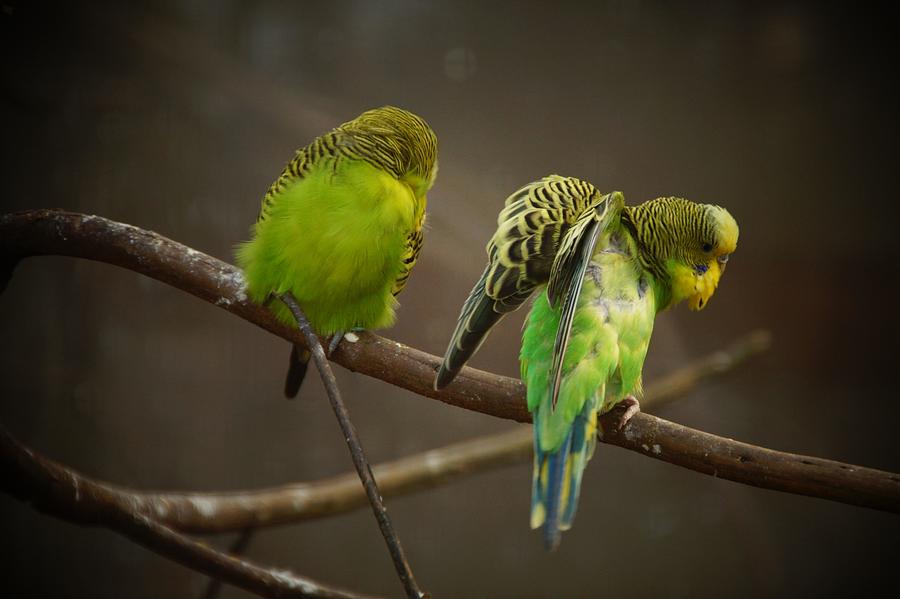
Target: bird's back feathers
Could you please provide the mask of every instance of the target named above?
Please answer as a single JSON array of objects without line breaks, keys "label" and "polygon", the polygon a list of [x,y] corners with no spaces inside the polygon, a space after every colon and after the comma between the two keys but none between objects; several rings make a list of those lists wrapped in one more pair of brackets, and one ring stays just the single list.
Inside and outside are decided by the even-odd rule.
[{"label": "bird's back feathers", "polygon": [[597,243],[602,233],[608,234],[612,228],[617,226],[620,213],[624,205],[624,196],[619,192],[612,192],[602,198],[583,212],[574,226],[566,232],[553,264],[547,289],[547,295],[552,307],[560,306],[560,319],[555,340],[553,352],[554,359],[551,369],[551,406],[554,410],[557,404],[562,372],[562,362],[566,352],[571,333],[571,329],[586,270],[591,261]]}]

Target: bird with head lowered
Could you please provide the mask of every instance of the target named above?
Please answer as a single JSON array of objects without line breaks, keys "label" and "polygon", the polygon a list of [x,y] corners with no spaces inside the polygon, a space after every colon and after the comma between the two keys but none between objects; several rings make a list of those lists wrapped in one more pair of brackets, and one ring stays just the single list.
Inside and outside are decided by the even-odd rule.
[{"label": "bird with head lowered", "polygon": [[487,246],[488,264],[464,305],[434,384],[437,389],[447,386],[482,343],[492,326],[504,315],[519,308],[533,293],[538,292],[525,323],[520,354],[521,377],[527,388],[527,403],[534,420],[534,459],[531,528],[543,527],[546,546],[552,549],[559,545],[560,532],[572,526],[584,469],[594,450],[599,415],[621,405],[620,427],[640,408],[641,374],[656,314],[685,300],[693,311],[705,307],[716,289],[739,237],[736,221],[724,208],[673,197],[658,198],[636,206],[626,206],[621,192],[601,193],[591,184],[575,178],[552,175],[526,185],[510,196],[498,218],[498,228]]}]

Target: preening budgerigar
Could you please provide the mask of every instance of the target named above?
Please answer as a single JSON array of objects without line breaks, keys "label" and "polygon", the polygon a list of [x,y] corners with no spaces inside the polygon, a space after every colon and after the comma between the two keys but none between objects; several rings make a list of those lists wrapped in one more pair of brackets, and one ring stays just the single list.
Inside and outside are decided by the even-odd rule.
[{"label": "preening budgerigar", "polygon": [[508,198],[498,218],[498,228],[487,246],[488,264],[465,303],[435,381],[436,389],[448,385],[502,316],[520,307],[533,293],[538,292],[525,324],[520,355],[521,377],[526,386],[528,407],[534,419],[534,462],[531,528],[543,527],[545,543],[551,549],[558,546],[561,532],[573,524],[584,467],[591,456],[596,442],[597,416],[624,402],[621,424],[637,411],[642,369],[657,313],[685,300],[693,311],[704,308],[715,291],[739,237],[736,221],[724,208],[673,197],[657,198],[636,206],[626,206],[622,192],[602,193],[589,183],[575,178],[552,175],[522,187]]}]

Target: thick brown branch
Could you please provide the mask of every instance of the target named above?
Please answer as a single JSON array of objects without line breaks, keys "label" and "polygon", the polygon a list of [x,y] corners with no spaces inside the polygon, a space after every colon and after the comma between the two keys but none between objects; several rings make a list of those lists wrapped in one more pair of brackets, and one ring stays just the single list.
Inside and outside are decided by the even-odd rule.
[{"label": "thick brown branch", "polygon": [[[760,487],[833,500],[849,504],[900,513],[900,475],[824,459],[776,451],[728,439],[679,425],[645,414],[636,414],[623,431],[606,434],[603,441],[703,473]],[[610,430],[615,421],[610,413],[600,418],[606,430]]]},{"label": "thick brown branch", "polygon": [[359,599],[363,596],[319,583],[284,570],[266,569],[239,558],[225,554],[169,528],[120,493],[49,461],[23,446],[4,430],[0,430],[0,489],[33,505],[42,511],[79,524],[108,527],[155,552],[191,568],[266,597],[326,598],[331,599]]},{"label": "thick brown branch", "polygon": [[[304,343],[299,332],[280,325],[266,310],[247,301],[241,274],[236,268],[151,232],[97,217],[58,211],[38,210],[0,217],[0,254],[9,268],[19,259],[31,255],[59,254],[104,261],[148,275],[216,304],[292,342]],[[634,417],[620,434],[608,434],[604,441],[698,471],[747,484],[808,495],[900,513],[900,476],[886,472],[757,448],[712,435],[706,434],[644,414]],[[372,334],[362,334],[357,344],[343,343],[333,357],[342,366],[447,403],[499,417],[525,422],[530,420],[524,401],[523,386],[517,381],[465,367],[452,385],[439,393],[431,389],[439,358]]]}]

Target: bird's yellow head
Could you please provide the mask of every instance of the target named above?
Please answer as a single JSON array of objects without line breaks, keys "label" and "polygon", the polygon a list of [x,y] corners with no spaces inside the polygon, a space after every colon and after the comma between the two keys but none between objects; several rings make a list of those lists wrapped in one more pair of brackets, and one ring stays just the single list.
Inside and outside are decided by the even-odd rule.
[{"label": "bird's yellow head", "polygon": [[731,254],[735,251],[739,232],[735,219],[722,207],[705,204],[703,221],[708,221],[708,226],[703,227],[703,233],[693,243],[685,261],[674,259],[672,266],[672,305],[686,298],[690,310],[700,310],[704,308],[715,291]]},{"label": "bird's yellow head", "polygon": [[637,235],[642,261],[664,283],[668,283],[669,296],[660,310],[686,300],[690,309],[699,310],[704,308],[714,293],[731,254],[736,250],[739,231],[736,221],[723,207],[699,204],[680,198],[659,198],[629,209],[627,216]]}]

